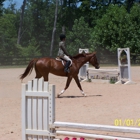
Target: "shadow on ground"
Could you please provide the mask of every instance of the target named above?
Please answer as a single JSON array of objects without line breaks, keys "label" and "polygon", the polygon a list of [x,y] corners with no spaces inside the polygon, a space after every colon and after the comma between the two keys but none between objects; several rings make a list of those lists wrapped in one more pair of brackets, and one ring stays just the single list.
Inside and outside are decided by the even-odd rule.
[{"label": "shadow on ground", "polygon": [[98,96],[103,96],[101,95],[87,95],[86,97],[84,96],[65,96],[55,97],[58,98],[85,98]]}]

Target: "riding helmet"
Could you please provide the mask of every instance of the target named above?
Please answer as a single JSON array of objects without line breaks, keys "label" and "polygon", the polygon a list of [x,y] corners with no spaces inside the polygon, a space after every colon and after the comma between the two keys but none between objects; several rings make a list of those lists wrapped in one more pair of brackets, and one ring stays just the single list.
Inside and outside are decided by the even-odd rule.
[{"label": "riding helmet", "polygon": [[62,40],[67,37],[63,34],[60,34],[60,40]]}]

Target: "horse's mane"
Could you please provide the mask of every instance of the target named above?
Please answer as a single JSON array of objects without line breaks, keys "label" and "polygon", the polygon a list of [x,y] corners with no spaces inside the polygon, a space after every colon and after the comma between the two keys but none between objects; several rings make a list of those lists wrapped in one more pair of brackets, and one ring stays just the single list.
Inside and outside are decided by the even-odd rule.
[{"label": "horse's mane", "polygon": [[76,59],[80,57],[85,57],[85,54],[82,53],[78,54],[72,57],[75,59]]},{"label": "horse's mane", "polygon": [[[72,57],[75,59],[79,58],[80,57],[86,57],[86,55],[94,54],[92,53],[82,53],[78,54]],[[95,55],[97,53],[95,52],[94,52]]]}]

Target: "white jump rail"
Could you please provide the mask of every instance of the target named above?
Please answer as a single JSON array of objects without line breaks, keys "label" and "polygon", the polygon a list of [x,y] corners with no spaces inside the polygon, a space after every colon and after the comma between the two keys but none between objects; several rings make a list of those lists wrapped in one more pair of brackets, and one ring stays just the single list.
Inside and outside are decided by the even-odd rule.
[{"label": "white jump rail", "polygon": [[86,78],[83,80],[82,79],[82,83],[84,81],[87,81],[89,79],[93,79],[90,77],[95,76],[95,78],[98,74],[98,76],[103,75],[105,76],[106,74],[106,78],[108,75],[108,78],[113,77],[111,76],[118,77],[119,80],[120,73],[119,69],[99,69],[91,68],[87,68],[86,73]]},{"label": "white jump rail", "polygon": [[[131,133],[140,134],[140,128],[130,127],[123,127],[117,126],[103,125],[87,124],[78,123],[62,122],[54,122],[54,127],[57,128],[68,128],[79,129],[88,130],[105,131],[124,133]],[[103,135],[87,133],[88,132],[84,133],[78,132],[57,130],[56,133],[59,137],[59,135],[72,136],[77,137],[94,138],[99,138],[117,140],[140,140],[140,139],[136,138],[130,138],[115,136]]]},{"label": "white jump rail", "polygon": [[86,70],[94,70],[95,72],[108,73],[113,73],[116,72],[114,73],[119,73],[119,69],[97,69],[89,68]]},{"label": "white jump rail", "polygon": [[64,131],[56,131],[56,133],[58,136],[62,135],[74,137],[81,137],[93,139],[101,139],[106,140],[104,139],[109,140],[140,140],[140,139],[130,138],[125,138],[112,136],[104,135],[93,134],[83,133],[78,132]]},{"label": "white jump rail", "polygon": [[[107,73],[110,77],[113,76],[117,76],[118,73],[119,75],[118,81],[114,84],[136,84],[136,83],[132,81],[131,76],[131,69],[130,54],[130,49],[128,48],[118,48],[118,69],[114,70],[116,69],[99,69],[87,68],[87,75],[90,75],[90,77],[93,73],[95,74],[97,73],[98,75],[103,74],[107,75]],[[126,55],[125,63],[121,61],[121,57],[122,53],[125,53]],[[88,80],[88,76],[87,76],[85,80],[83,81]]]},{"label": "white jump rail", "polygon": [[[96,139],[98,138],[110,140],[140,140],[139,138],[135,138],[133,137],[131,138],[119,136],[115,136],[103,135],[95,134],[95,132],[91,133],[85,132],[80,132],[81,129],[86,130],[93,130],[109,132],[126,133],[140,134],[140,128],[131,127],[111,126],[107,125],[87,124],[80,123],[60,122],[55,122],[55,85],[49,85],[48,82],[44,82],[43,79],[34,79],[33,81],[29,81],[28,84],[22,84],[22,140],[52,140],[57,136],[62,135],[67,136],[78,137],[82,137]],[[76,129],[76,131],[70,130],[72,129]],[[67,129],[65,130],[61,130],[65,128]]]},{"label": "white jump rail", "polygon": [[98,73],[103,74],[117,75],[119,75],[120,72],[119,69],[97,69],[89,68],[87,69],[88,73],[89,71],[93,71],[91,72],[96,74]]}]

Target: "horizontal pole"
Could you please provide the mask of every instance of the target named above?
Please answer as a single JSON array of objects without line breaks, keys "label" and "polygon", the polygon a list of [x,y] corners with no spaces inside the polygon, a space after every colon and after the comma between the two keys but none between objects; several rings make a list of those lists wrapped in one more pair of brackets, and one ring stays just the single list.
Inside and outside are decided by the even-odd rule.
[{"label": "horizontal pole", "polygon": [[101,138],[105,139],[120,140],[140,140],[136,138],[130,138],[118,137],[112,136],[106,135],[108,136],[103,135],[93,134],[83,133],[77,132],[63,131],[56,131],[56,135],[59,135],[57,136],[61,135],[70,136],[77,137],[92,138]]},{"label": "horizontal pole", "polygon": [[65,122],[54,122],[54,127],[67,128],[83,129],[90,130],[106,131],[116,132],[120,132],[124,133],[122,132],[129,133],[136,133],[140,134],[140,128],[130,127],[113,126],[108,125],[104,125],[90,124],[75,123]]},{"label": "horizontal pole", "polygon": [[96,72],[119,72],[119,69],[97,69],[89,68],[86,70],[90,70]]},{"label": "horizontal pole", "polygon": [[46,92],[42,91],[26,91],[25,96],[39,97],[49,97],[49,92],[44,91]]}]

